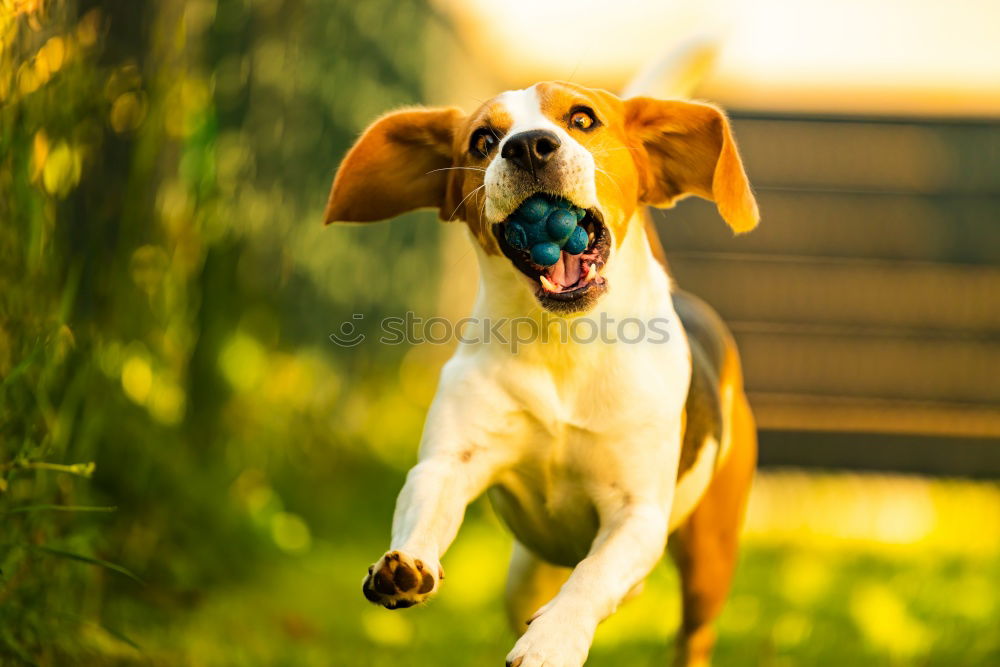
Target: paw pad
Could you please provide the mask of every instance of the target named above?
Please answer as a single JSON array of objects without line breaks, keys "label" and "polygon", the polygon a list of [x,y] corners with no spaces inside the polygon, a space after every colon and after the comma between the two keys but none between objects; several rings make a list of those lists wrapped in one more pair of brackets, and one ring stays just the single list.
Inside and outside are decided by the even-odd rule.
[{"label": "paw pad", "polygon": [[443,571],[439,569],[437,579],[421,560],[411,558],[400,551],[393,551],[386,554],[379,562],[368,568],[368,575],[363,584],[363,593],[368,600],[391,609],[406,608],[422,602],[434,591],[438,579],[443,579]]}]

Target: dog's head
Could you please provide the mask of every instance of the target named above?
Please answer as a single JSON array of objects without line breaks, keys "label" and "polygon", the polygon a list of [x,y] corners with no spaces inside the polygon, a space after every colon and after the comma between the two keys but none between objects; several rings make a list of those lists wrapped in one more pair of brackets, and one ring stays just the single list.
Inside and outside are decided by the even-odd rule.
[{"label": "dog's head", "polygon": [[[524,90],[506,92],[485,103],[470,116],[455,108],[416,108],[392,112],[375,121],[347,154],[334,181],[325,213],[325,222],[382,220],[416,208],[436,207],[442,219],[464,221],[486,254],[510,259],[509,278],[534,294],[541,306],[556,313],[579,312],[590,308],[610,286],[604,270],[627,234],[637,206],[669,207],[684,196],[695,195],[715,201],[720,214],[735,232],[745,232],[756,226],[759,214],[726,118],[719,109],[705,104],[638,97],[623,100],[610,93],[567,83],[546,82]],[[588,247],[574,256],[563,250],[556,264],[546,267],[533,263],[528,252],[510,246],[503,233],[504,223],[524,201],[537,193],[559,198],[587,211],[580,224],[588,233]]]}]

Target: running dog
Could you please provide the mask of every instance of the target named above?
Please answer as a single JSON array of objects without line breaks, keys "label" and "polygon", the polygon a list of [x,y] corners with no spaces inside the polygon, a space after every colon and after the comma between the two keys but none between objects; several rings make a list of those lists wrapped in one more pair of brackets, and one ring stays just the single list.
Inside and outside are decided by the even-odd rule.
[{"label": "running dog", "polygon": [[[457,534],[467,504],[485,491],[516,539],[506,590],[506,607],[519,638],[505,659],[511,667],[578,667],[585,662],[597,625],[637,588],[668,549],[680,570],[684,617],[678,640],[678,665],[707,665],[715,636],[711,626],[726,597],[736,560],[738,535],[756,460],[756,430],[744,392],[739,357],[730,334],[710,306],[677,288],[669,275],[646,207],[668,207],[690,194],[714,201],[723,220],[738,234],[758,224],[758,210],[725,114],[709,104],[638,97],[627,98],[569,83],[548,82],[498,95],[469,115],[456,108],[410,108],[389,113],[372,123],[345,157],[334,180],[325,214],[326,222],[369,222],[428,207],[466,226],[478,259],[481,283],[472,315],[476,321],[531,318],[544,330],[604,319],[665,322],[659,342],[580,341],[554,335],[521,345],[516,351],[496,340],[462,344],[444,368],[422,437],[418,464],[409,473],[396,505],[390,549],[369,568],[362,589],[367,599],[392,610],[413,606],[436,594],[444,577],[440,560]],[[526,199],[538,195],[555,198],[587,211],[579,224],[589,233],[587,249],[544,268],[506,241],[503,225]]]}]

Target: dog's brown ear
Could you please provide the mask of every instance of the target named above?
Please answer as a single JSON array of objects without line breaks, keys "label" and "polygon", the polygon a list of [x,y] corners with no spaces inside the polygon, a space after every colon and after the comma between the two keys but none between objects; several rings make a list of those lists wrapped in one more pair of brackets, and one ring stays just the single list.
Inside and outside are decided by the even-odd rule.
[{"label": "dog's brown ear", "polygon": [[393,112],[381,117],[368,127],[343,160],[334,179],[324,215],[324,222],[366,222],[386,219],[414,209],[429,207],[441,208],[445,200],[449,172],[444,170],[452,165],[452,141],[458,124],[463,115],[461,110],[453,108],[415,108]]},{"label": "dog's brown ear", "polygon": [[737,234],[754,229],[759,220],[759,212],[732,135],[729,122],[722,111],[711,105],[679,101],[666,101],[643,97],[634,97],[625,101],[627,133],[637,159],[640,175],[640,199],[643,203],[659,207],[670,207],[680,198],[692,194],[714,201],[722,217]]}]

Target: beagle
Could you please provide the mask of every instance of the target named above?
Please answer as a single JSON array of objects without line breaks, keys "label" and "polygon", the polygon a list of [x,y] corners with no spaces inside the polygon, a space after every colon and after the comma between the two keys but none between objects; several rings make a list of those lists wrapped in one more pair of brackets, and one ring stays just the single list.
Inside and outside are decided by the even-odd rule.
[{"label": "beagle", "polygon": [[[458,531],[467,504],[484,492],[516,538],[506,589],[506,608],[518,639],[505,660],[512,667],[578,667],[585,662],[596,627],[640,585],[668,547],[680,571],[683,610],[676,661],[682,665],[707,665],[714,639],[711,623],[720,611],[732,577],[739,530],[756,459],[756,431],[743,389],[739,358],[730,335],[714,310],[673,285],[645,206],[668,207],[689,194],[713,200],[721,216],[737,234],[755,228],[759,214],[725,114],[708,104],[640,97],[627,98],[569,83],[548,82],[496,96],[469,116],[456,108],[409,108],[376,119],[347,154],[334,178],[324,221],[379,221],[416,208],[434,207],[443,219],[464,222],[477,254],[481,278],[472,321],[528,318],[543,330],[605,318],[658,321],[666,334],[655,340],[569,340],[564,336],[543,336],[514,350],[489,337],[461,344],[442,370],[438,391],[427,416],[417,465],[410,470],[396,505],[389,550],[370,567],[362,589],[367,599],[390,609],[410,607],[436,594],[445,575],[439,562]],[[502,225],[526,199],[538,194],[561,198],[586,211],[581,223],[588,233],[588,249],[543,268],[505,241]]]}]

